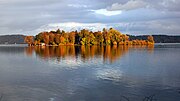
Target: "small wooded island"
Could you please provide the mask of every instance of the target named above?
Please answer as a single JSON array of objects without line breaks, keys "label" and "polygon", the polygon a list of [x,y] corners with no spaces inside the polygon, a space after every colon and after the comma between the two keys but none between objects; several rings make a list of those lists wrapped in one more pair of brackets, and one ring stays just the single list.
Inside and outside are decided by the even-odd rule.
[{"label": "small wooded island", "polygon": [[148,36],[146,40],[137,40],[139,39],[129,41],[129,36],[125,34],[123,34],[117,30],[111,28],[108,30],[104,28],[103,31],[100,31],[94,32],[84,29],[78,32],[78,31],[65,32],[65,31],[58,29],[57,31],[43,32],[40,33],[34,37],[35,36],[26,36],[24,40],[29,46],[51,46],[68,45],[154,45],[154,40],[152,36]]}]

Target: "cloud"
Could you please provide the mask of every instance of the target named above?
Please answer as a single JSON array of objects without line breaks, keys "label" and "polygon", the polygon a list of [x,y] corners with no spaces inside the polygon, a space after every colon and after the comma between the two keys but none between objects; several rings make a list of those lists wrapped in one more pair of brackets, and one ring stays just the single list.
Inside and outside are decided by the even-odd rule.
[{"label": "cloud", "polygon": [[85,8],[90,7],[88,5],[84,5],[76,4],[68,4],[69,7],[81,8]]},{"label": "cloud", "polygon": [[118,15],[122,13],[122,11],[109,11],[105,9],[100,9],[96,10],[90,10],[93,11],[97,14],[99,14],[107,16],[111,16]]},{"label": "cloud", "polygon": [[125,11],[138,9],[143,8],[152,9],[167,11],[179,11],[180,9],[180,1],[178,0],[160,0],[156,1],[152,0],[128,0],[127,2],[123,3],[117,3],[117,2],[112,4],[112,5],[107,7],[107,10],[113,11],[118,10],[123,10]]},{"label": "cloud", "polygon": [[[41,31],[48,26],[49,28],[53,23],[54,25],[58,24],[61,28],[65,28],[62,26],[66,26],[66,29],[72,30],[68,26],[72,24],[73,25],[79,25],[84,27],[93,29],[97,27],[98,30],[99,26],[110,26],[114,27],[123,32],[132,34],[137,33],[171,33],[180,34],[178,27],[180,27],[180,0],[50,0],[52,1],[46,0],[4,0],[0,0],[0,35],[5,34],[12,34],[16,33],[23,34],[31,34],[36,35],[42,27]],[[91,24],[94,27],[90,27]],[[55,29],[58,27],[52,27]],[[75,24],[72,23],[70,22],[74,22]],[[72,27],[75,29],[76,27]]]},{"label": "cloud", "polygon": [[145,1],[139,0],[131,0],[126,3],[124,4],[115,3],[111,5],[113,6],[111,6],[106,9],[112,11],[117,10],[126,10],[124,11],[132,10],[140,8],[144,8],[148,5],[147,4]]},{"label": "cloud", "polygon": [[180,9],[180,5],[179,7],[180,3],[180,0],[162,0],[156,3],[154,2],[155,3],[150,3],[150,5],[151,7],[156,9],[159,10],[173,11],[179,11]]},{"label": "cloud", "polygon": [[166,20],[168,21],[160,20],[156,20],[158,21],[154,21],[138,22],[132,22],[114,23],[81,23],[73,22],[57,23],[53,23],[41,26],[42,27],[37,28],[37,29],[27,33],[30,33],[31,35],[35,35],[40,32],[45,31],[57,30],[58,29],[68,31],[73,31],[77,30],[79,31],[83,29],[87,29],[91,31],[102,31],[103,28],[109,29],[110,28],[114,28],[125,34],[137,35],[148,34],[161,34],[174,35],[178,35],[180,31],[179,26],[180,28],[180,25],[175,22],[178,20]]},{"label": "cloud", "polygon": [[104,28],[108,28],[112,27],[111,25],[100,23],[83,23],[71,22],[67,22],[65,23],[52,23],[45,25],[41,26],[40,28],[36,29],[36,32],[48,31],[55,30],[59,29],[67,31],[73,31],[77,30],[79,31],[83,29],[87,29],[93,31],[100,31]]}]

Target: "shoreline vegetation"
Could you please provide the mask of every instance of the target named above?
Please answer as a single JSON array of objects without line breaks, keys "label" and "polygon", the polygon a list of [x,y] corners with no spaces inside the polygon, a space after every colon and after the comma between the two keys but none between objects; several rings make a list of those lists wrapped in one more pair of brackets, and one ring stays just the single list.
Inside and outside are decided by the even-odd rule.
[{"label": "shoreline vegetation", "polygon": [[45,32],[41,32],[34,37],[35,36],[26,36],[24,39],[24,40],[28,45],[29,46],[53,46],[70,45],[154,45],[154,40],[153,36],[147,36],[147,39],[145,40],[141,40],[137,39],[133,40],[129,40],[129,36],[120,32],[119,31],[112,28],[108,29],[108,30],[104,28],[103,31],[101,31],[93,32],[86,29],[84,29],[78,32],[78,31],[65,32],[63,29],[62,31],[59,29],[55,31]]}]

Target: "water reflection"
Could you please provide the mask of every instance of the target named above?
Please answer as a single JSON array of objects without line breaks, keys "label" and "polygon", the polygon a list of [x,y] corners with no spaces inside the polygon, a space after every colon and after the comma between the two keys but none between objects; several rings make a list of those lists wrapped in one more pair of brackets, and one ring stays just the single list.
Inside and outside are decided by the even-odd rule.
[{"label": "water reflection", "polygon": [[105,62],[109,61],[108,62],[112,63],[119,59],[131,49],[145,49],[149,51],[149,52],[153,52],[154,47],[152,46],[57,46],[59,47],[54,46],[48,47],[42,46],[39,46],[35,47],[27,47],[26,50],[26,54],[29,56],[33,55],[33,51],[39,57],[43,59],[56,58],[57,61],[59,61],[64,58],[69,57],[72,59],[76,59],[80,56],[83,62],[87,61],[89,59],[101,57],[99,58],[103,58],[104,63]]},{"label": "water reflection", "polygon": [[167,46],[159,47],[161,46],[155,46],[155,48],[150,46],[131,46],[127,47],[119,46],[107,46],[103,47],[99,46],[62,46],[58,47],[0,47],[0,90],[3,97],[2,101],[72,101],[100,101],[98,100],[106,101],[129,101],[150,101],[152,99],[157,99],[157,101],[179,101],[180,99],[179,93],[180,83],[180,70],[179,66],[180,54],[180,48]]},{"label": "water reflection", "polygon": [[[0,53],[4,53],[5,55],[5,53],[10,54],[20,54],[24,52],[24,47],[20,47],[10,46],[12,47],[4,46],[0,46]],[[30,48],[30,47],[29,46],[29,48]]]}]

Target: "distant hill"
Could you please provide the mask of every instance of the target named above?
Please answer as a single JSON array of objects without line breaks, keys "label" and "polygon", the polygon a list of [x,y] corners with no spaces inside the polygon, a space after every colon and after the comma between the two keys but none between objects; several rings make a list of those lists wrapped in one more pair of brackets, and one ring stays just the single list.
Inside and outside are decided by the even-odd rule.
[{"label": "distant hill", "polygon": [[[180,36],[176,36],[162,35],[153,35],[155,43],[180,43]],[[129,39],[131,40],[138,39],[143,39],[143,40],[147,39],[147,36],[149,35],[145,35],[135,36],[129,35]]]},{"label": "distant hill", "polygon": [[26,36],[22,35],[4,35],[0,36],[0,44],[16,44],[14,43],[19,44],[24,44],[24,37]]},{"label": "distant hill", "polygon": [[[14,43],[19,44],[24,44],[24,37],[26,36],[22,35],[4,35],[0,36],[0,44],[16,44]],[[153,35],[155,42],[156,43],[180,43],[180,36],[175,36],[161,35]],[[146,39],[148,35],[142,35],[138,36],[128,35],[130,40],[138,39],[142,39],[144,40]]]}]

